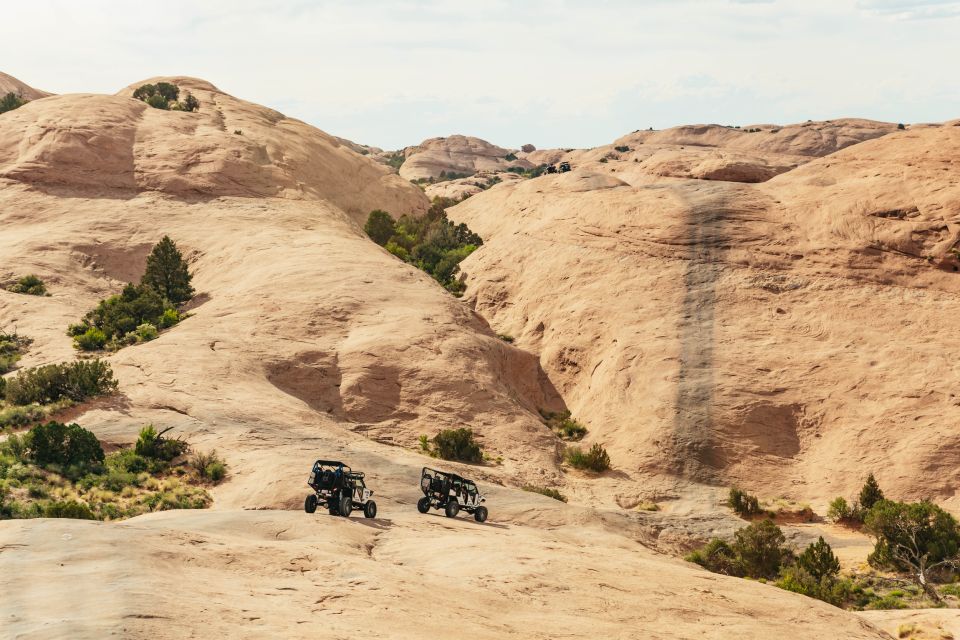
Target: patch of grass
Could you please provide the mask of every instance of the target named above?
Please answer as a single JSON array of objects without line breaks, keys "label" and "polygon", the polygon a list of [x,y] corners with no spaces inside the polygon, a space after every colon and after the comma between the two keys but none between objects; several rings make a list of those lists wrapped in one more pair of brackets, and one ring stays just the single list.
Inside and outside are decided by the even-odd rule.
[{"label": "patch of grass", "polygon": [[564,455],[565,461],[571,466],[578,469],[591,471],[599,473],[610,469],[610,459],[609,455],[602,445],[597,443],[592,446],[589,451],[585,452],[578,446],[571,446],[566,449]]},{"label": "patch of grass", "polygon": [[46,284],[38,277],[32,274],[21,277],[13,284],[6,288],[8,291],[21,294],[39,296],[43,296],[47,294]]},{"label": "patch of grass", "polygon": [[566,497],[556,489],[529,485],[525,485],[521,489],[528,492],[537,493],[546,496],[565,503],[569,500]]}]

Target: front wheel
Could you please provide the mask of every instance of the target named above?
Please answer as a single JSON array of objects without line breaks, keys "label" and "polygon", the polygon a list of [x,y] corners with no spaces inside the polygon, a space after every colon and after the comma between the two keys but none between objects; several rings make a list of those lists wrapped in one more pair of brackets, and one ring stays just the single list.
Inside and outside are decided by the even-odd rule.
[{"label": "front wheel", "polygon": [[316,495],[312,494],[307,496],[304,505],[305,512],[311,514],[316,512],[318,501]]},{"label": "front wheel", "polygon": [[488,516],[488,511],[486,507],[481,506],[476,509],[474,513],[474,517],[477,522],[482,523],[486,521]]},{"label": "front wheel", "polygon": [[347,495],[340,498],[339,509],[340,516],[341,515],[348,518],[352,511],[352,496]]},{"label": "front wheel", "polygon": [[456,517],[459,512],[459,505],[456,501],[448,501],[445,507],[445,512],[446,516],[452,518]]},{"label": "front wheel", "polygon": [[419,500],[417,504],[417,508],[420,513],[425,515],[429,511],[430,507],[430,502],[429,498],[425,497]]},{"label": "front wheel", "polygon": [[368,501],[364,506],[364,516],[367,518],[375,518],[377,514],[377,504],[373,501]]}]

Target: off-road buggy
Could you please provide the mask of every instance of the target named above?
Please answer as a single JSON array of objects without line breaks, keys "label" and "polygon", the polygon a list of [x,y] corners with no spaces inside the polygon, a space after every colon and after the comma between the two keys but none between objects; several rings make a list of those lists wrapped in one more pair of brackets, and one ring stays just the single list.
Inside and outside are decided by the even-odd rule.
[{"label": "off-road buggy", "polygon": [[571,171],[570,163],[565,161],[560,163],[558,168],[558,172],[561,173],[567,172]]},{"label": "off-road buggy", "polygon": [[374,492],[366,488],[363,472],[353,472],[350,467],[338,461],[316,460],[307,483],[315,492],[307,496],[304,506],[306,513],[314,513],[318,506],[326,506],[330,515],[349,516],[354,508],[362,509],[365,517],[370,518],[376,517],[377,511],[376,503],[370,499]]},{"label": "off-road buggy", "polygon": [[416,503],[419,513],[427,513],[431,508],[443,509],[447,517],[456,517],[459,511],[462,510],[472,514],[477,522],[485,522],[489,512],[482,504],[485,500],[474,482],[458,475],[423,467],[421,475],[420,487],[425,496]]},{"label": "off-road buggy", "polygon": [[557,173],[557,169],[555,165],[548,165],[546,169],[546,173],[550,174]]}]

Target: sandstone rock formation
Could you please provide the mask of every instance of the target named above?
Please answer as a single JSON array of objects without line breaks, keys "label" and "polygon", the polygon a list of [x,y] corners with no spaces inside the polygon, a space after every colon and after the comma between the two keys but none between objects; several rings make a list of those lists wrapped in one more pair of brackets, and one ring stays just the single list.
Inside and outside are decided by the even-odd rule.
[{"label": "sandstone rock formation", "polygon": [[0,72],[0,97],[9,93],[13,93],[27,100],[36,100],[52,94],[36,89],[5,73]]},{"label": "sandstone rock formation", "polygon": [[503,171],[509,166],[528,168],[532,166],[524,160],[518,158],[513,160],[506,159],[512,151],[491,144],[478,138],[459,135],[454,135],[443,138],[433,138],[426,140],[419,145],[405,149],[406,160],[400,168],[400,176],[409,180],[440,178],[442,172],[447,175],[453,174],[470,176],[480,171]]}]

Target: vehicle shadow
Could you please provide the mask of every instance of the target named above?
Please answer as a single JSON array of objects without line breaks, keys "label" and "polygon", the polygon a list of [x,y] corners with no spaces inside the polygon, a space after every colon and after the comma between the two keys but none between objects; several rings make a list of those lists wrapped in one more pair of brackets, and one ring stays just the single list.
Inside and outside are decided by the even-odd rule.
[{"label": "vehicle shadow", "polygon": [[353,523],[361,525],[378,530],[387,530],[393,526],[393,521],[385,518],[367,518],[348,518],[347,520]]},{"label": "vehicle shadow", "polygon": [[486,527],[500,529],[509,529],[510,527],[505,524],[500,524],[488,521],[482,523],[478,522],[471,516],[468,518],[462,517],[450,518],[440,513],[427,513],[422,515],[429,517],[442,519],[444,521],[455,521],[479,527]]}]

